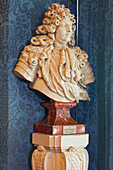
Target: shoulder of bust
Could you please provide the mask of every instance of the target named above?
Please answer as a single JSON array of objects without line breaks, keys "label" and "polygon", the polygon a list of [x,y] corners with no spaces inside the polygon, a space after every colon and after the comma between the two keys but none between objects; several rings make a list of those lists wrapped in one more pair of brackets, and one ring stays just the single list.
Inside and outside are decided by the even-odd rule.
[{"label": "shoulder of bust", "polygon": [[74,53],[76,57],[77,55],[77,58],[88,58],[88,57],[87,53],[83,50],[80,49],[80,47],[76,46],[72,48],[72,49]]}]

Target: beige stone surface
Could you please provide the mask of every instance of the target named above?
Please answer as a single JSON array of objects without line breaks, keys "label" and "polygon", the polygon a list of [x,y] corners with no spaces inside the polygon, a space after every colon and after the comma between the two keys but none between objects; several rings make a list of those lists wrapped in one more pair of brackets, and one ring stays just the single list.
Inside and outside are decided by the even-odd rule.
[{"label": "beige stone surface", "polygon": [[89,135],[87,134],[70,135],[49,135],[41,133],[33,133],[32,136],[32,143],[35,145],[42,145],[46,147],[60,147],[62,150],[67,149],[72,146],[75,147],[81,147],[83,148],[87,146],[89,142]]},{"label": "beige stone surface", "polygon": [[82,51],[79,47],[75,46],[74,32],[76,28],[75,23],[74,15],[70,11],[70,10],[63,5],[61,5],[54,3],[51,8],[49,7],[47,11],[43,20],[43,25],[39,26],[37,30],[36,29],[37,36],[31,38],[31,44],[25,47],[14,70],[14,72],[17,76],[29,81],[30,81],[30,87],[41,92],[50,98],[56,101],[66,102],[70,102],[74,101],[79,102],[79,100],[90,100],[87,90],[87,84],[88,84],[94,81],[94,77],[92,71],[92,69],[89,64],[88,60],[88,56],[85,51]]},{"label": "beige stone surface", "polygon": [[88,170],[88,164],[89,160],[88,153],[85,148],[88,144],[89,140],[89,136],[88,134],[78,135],[54,135],[56,136],[50,135],[35,133],[33,133],[32,136],[32,143],[38,148],[36,149],[35,149],[32,155],[32,169],[35,170]]}]

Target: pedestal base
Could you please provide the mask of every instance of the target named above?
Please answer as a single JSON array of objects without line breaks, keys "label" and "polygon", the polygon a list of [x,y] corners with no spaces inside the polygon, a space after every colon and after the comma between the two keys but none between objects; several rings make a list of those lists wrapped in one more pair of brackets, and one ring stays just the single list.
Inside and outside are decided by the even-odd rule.
[{"label": "pedestal base", "polygon": [[32,136],[32,143],[38,148],[36,149],[35,149],[32,155],[32,170],[88,170],[88,153],[85,148],[88,144],[89,139],[89,135],[88,134],[76,135],[54,135],[56,136],[50,135],[37,133],[33,133]]},{"label": "pedestal base", "polygon": [[70,109],[75,106],[76,106],[77,103],[75,102],[52,102],[48,103],[42,103],[42,107],[43,106],[46,108],[48,108],[48,115],[46,119],[38,123],[35,123],[33,126],[33,131],[35,132],[47,134],[54,135],[72,134],[81,134],[85,133],[85,125],[77,123],[76,121],[71,118],[70,113]]}]

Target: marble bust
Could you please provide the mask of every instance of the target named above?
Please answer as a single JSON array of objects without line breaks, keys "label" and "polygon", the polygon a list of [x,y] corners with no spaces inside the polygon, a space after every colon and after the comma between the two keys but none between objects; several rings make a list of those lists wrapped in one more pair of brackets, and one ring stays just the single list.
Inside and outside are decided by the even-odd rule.
[{"label": "marble bust", "polygon": [[67,102],[71,102],[76,101],[77,103],[81,100],[90,100],[87,90],[87,84],[88,84],[94,81],[93,73],[88,61],[88,56],[85,51],[83,51],[77,46],[73,46],[75,45],[74,32],[76,29],[74,16],[69,9],[64,6],[57,3],[53,3],[51,9],[49,6],[47,11],[43,20],[43,25],[39,26],[36,31],[37,36],[31,38],[31,44],[25,47],[13,72],[19,77],[29,81],[30,82],[29,87],[41,92],[50,98],[55,101]]}]

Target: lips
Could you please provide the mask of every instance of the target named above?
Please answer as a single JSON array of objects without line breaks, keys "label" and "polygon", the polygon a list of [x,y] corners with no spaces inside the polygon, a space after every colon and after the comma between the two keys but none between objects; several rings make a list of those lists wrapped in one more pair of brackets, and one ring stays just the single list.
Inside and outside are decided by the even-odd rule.
[{"label": "lips", "polygon": [[71,33],[67,33],[65,34],[69,36],[70,34]]}]

